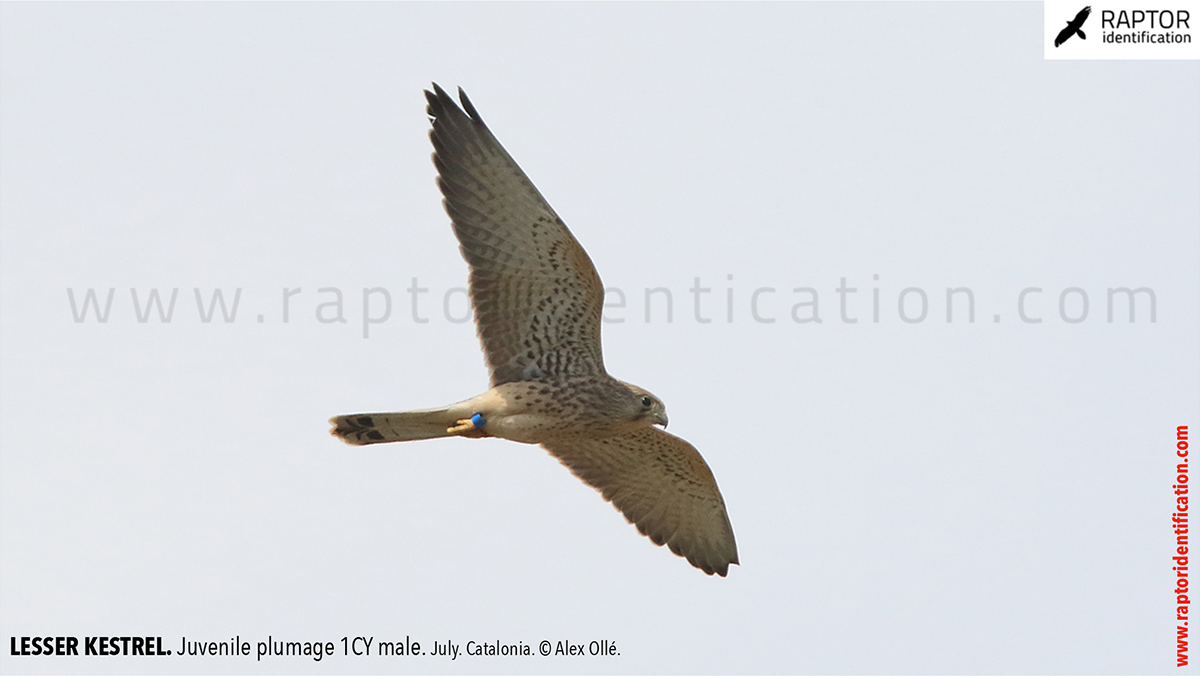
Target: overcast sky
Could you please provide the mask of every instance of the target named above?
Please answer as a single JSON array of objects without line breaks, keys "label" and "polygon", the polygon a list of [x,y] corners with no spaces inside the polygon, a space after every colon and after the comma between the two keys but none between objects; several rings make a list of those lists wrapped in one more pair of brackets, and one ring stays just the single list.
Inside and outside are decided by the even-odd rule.
[{"label": "overcast sky", "polygon": [[[1173,488],[1176,426],[1197,424],[1200,401],[1200,66],[1196,62],[1044,61],[1041,3],[791,4],[3,4],[0,19],[0,636],[159,636],[175,652],[182,641],[333,641],[331,657],[13,657],[0,648],[4,672],[500,672],[1163,673],[1175,671]],[[675,432],[702,451],[723,491],[743,562],[724,579],[706,576],[646,538],[542,449],[496,440],[449,439],[354,448],[327,435],[330,415],[439,406],[483,392],[488,378],[462,289],[468,274],[436,192],[422,88],[464,87],[485,120],[584,245],[610,290],[603,342],[609,371],[662,397]],[[571,657],[344,657],[341,637],[457,643],[615,642],[619,655]]]}]

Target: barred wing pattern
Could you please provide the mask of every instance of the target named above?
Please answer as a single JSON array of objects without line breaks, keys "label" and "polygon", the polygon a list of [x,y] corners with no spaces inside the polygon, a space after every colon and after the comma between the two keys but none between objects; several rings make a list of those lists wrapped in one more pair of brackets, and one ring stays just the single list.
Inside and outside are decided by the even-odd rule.
[{"label": "barred wing pattern", "polygon": [[659,545],[666,544],[671,550],[708,574],[727,575],[728,565],[738,563],[736,544],[724,502],[710,468],[691,444],[657,428],[645,428],[634,433],[615,437],[544,442],[543,446],[583,481],[600,491],[605,500],[611,501],[640,532]]},{"label": "barred wing pattern", "polygon": [[461,109],[447,93],[435,84],[433,92],[425,92],[433,127],[431,136],[444,204],[470,270],[470,290],[478,331],[491,372],[491,385],[554,376],[582,376],[605,373],[600,344],[600,321],[603,302],[603,286],[589,256],[520,168],[492,134],[460,88]]}]

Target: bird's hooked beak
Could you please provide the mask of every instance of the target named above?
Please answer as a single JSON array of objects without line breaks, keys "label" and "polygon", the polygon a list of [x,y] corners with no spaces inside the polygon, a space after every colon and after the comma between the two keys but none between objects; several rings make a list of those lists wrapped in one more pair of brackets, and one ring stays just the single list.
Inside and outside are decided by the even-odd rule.
[{"label": "bird's hooked beak", "polygon": [[668,425],[668,418],[665,412],[661,412],[655,415],[655,423],[660,425],[665,429]]}]

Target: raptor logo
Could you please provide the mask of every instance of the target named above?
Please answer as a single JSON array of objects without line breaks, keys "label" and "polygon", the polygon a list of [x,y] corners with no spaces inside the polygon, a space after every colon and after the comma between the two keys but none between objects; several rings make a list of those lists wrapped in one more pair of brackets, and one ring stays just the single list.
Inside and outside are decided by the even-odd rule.
[{"label": "raptor logo", "polygon": [[1091,13],[1091,6],[1087,6],[1078,12],[1074,19],[1068,22],[1066,27],[1061,30],[1057,35],[1054,41],[1054,47],[1058,47],[1077,33],[1081,39],[1086,39],[1086,35],[1081,29]]}]

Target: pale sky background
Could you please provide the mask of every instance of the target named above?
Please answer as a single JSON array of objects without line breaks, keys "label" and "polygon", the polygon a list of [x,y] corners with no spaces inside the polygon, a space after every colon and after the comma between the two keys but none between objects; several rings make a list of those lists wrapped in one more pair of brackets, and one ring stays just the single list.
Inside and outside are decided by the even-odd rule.
[{"label": "pale sky background", "polygon": [[[1163,673],[1175,671],[1171,512],[1175,427],[1200,418],[1200,63],[1043,61],[1041,3],[661,4],[6,4],[0,5],[0,629],[4,672]],[[449,321],[463,315],[466,273],[434,183],[422,88],[464,86],[490,126],[587,248],[606,284],[627,296],[603,331],[608,369],[665,400],[673,432],[695,443],[714,470],[728,505],[743,565],[712,579],[648,540],[540,448],[499,441],[443,440],[352,449],[327,435],[331,414],[437,406],[478,394],[488,380],[472,324]],[[8,657],[11,635],[158,635],[175,651],[182,639],[335,641],[339,654],[325,659]],[[402,640],[423,642],[615,641],[619,657],[341,657],[341,636]],[[129,289],[179,291],[171,322],[137,320]],[[199,320],[195,290],[242,292],[234,322]],[[114,294],[108,322],[74,321],[68,295]],[[1156,322],[1143,294],[1131,325],[1123,297],[1107,321],[1107,289],[1148,286],[1156,294]],[[392,314],[363,337],[363,288],[388,291]],[[345,323],[318,322],[323,287],[343,292]],[[821,323],[792,321],[802,286],[816,289]],[[645,289],[670,289],[673,321],[659,303],[646,322]],[[973,324],[962,294],[947,324],[946,288],[973,291]],[[1021,322],[1016,299],[1029,286],[1025,311],[1042,323]],[[282,322],[282,290],[300,288]],[[413,316],[412,278],[427,291]]]}]

